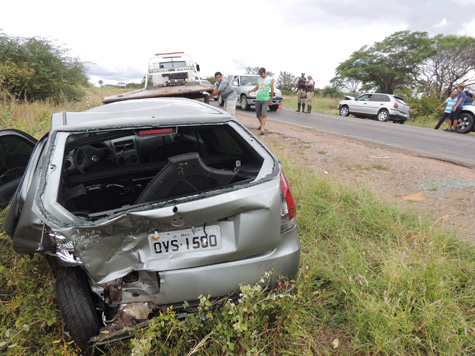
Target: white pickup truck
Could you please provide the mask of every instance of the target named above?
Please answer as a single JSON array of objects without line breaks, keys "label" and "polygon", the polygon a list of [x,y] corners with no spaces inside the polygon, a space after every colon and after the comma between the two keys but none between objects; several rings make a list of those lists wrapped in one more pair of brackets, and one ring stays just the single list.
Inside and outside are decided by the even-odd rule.
[{"label": "white pickup truck", "polygon": [[[254,88],[257,84],[259,76],[257,75],[246,74],[244,75],[229,75],[226,80],[231,83],[238,97],[237,101],[240,105],[242,110],[249,110],[251,106],[255,105],[257,92],[248,93],[248,91]],[[268,106],[271,111],[276,111],[282,103],[283,98],[281,91],[274,86],[274,95],[272,99],[272,105]],[[220,106],[224,106],[224,102],[220,95],[217,99]]]},{"label": "white pickup truck", "polygon": [[199,74],[200,68],[198,64],[195,64],[191,57],[183,52],[173,52],[169,53],[158,53],[149,60],[148,65],[144,88],[130,92],[109,96],[103,98],[103,103],[106,103],[134,99],[160,97],[184,97],[192,99],[203,99],[208,103],[208,97],[213,91],[213,86],[207,84],[200,80]]}]

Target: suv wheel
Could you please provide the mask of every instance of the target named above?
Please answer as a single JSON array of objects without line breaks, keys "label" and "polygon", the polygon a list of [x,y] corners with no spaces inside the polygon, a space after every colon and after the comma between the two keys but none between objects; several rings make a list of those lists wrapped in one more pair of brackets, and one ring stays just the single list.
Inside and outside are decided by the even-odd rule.
[{"label": "suv wheel", "polygon": [[243,110],[247,110],[245,111],[249,110],[249,106],[247,102],[247,98],[244,94],[242,97],[241,95],[241,101],[240,99],[241,105],[241,109]]},{"label": "suv wheel", "polygon": [[387,122],[389,118],[389,114],[387,110],[383,109],[379,111],[377,117],[378,121],[383,122]]},{"label": "suv wheel", "polygon": [[345,105],[340,108],[340,116],[349,116],[349,110],[348,106]]},{"label": "suv wheel", "polygon": [[460,114],[458,121],[458,123],[456,128],[456,132],[461,133],[468,133],[473,130],[474,126],[474,116],[469,113],[465,112]]},{"label": "suv wheel", "polygon": [[273,105],[269,106],[270,111],[277,111],[279,107],[279,105]]}]

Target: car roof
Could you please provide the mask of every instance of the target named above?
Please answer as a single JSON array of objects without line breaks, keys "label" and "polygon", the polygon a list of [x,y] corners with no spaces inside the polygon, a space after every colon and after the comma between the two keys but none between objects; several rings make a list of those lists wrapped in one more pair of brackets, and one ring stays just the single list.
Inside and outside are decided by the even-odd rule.
[{"label": "car roof", "polygon": [[61,112],[52,115],[51,131],[66,131],[89,130],[108,128],[139,127],[173,124],[214,123],[235,120],[232,116],[222,110],[213,107],[198,101],[184,98],[153,98],[149,99],[138,99],[115,102],[103,105],[81,112]]}]

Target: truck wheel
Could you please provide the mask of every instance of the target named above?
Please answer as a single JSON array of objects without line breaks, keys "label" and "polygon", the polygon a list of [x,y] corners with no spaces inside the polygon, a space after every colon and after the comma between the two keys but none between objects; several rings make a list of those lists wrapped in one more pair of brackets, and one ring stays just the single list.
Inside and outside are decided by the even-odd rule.
[{"label": "truck wheel", "polygon": [[272,105],[269,107],[270,111],[277,111],[279,106],[277,105]]},{"label": "truck wheel", "polygon": [[247,98],[244,94],[242,97],[241,95],[241,101],[240,99],[241,105],[241,109],[243,110],[247,110],[245,111],[249,110],[249,106],[247,102]]},{"label": "truck wheel", "polygon": [[85,272],[81,269],[77,267],[71,267],[67,268],[61,268],[58,272],[56,279],[56,291],[59,308],[62,315],[66,330],[83,352],[90,351],[92,347],[89,342],[90,338],[96,336],[100,333],[101,323],[97,314],[91,298],[91,293]]},{"label": "truck wheel", "polygon": [[468,133],[474,129],[474,117],[471,113],[464,112],[459,116],[458,123],[456,128],[456,132],[461,133]]},{"label": "truck wheel", "polygon": [[224,106],[224,101],[221,94],[219,94],[218,97],[218,102],[219,106]]}]

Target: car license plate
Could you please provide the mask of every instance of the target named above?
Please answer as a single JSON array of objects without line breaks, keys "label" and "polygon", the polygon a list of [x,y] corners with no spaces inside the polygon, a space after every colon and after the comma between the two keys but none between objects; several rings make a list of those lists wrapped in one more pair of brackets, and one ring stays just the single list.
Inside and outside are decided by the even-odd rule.
[{"label": "car license plate", "polygon": [[219,226],[217,225],[211,225],[213,226],[199,227],[189,229],[159,233],[158,232],[149,235],[149,241],[151,248],[152,254],[157,255],[164,255],[203,251],[220,249],[222,246],[222,241]]}]

